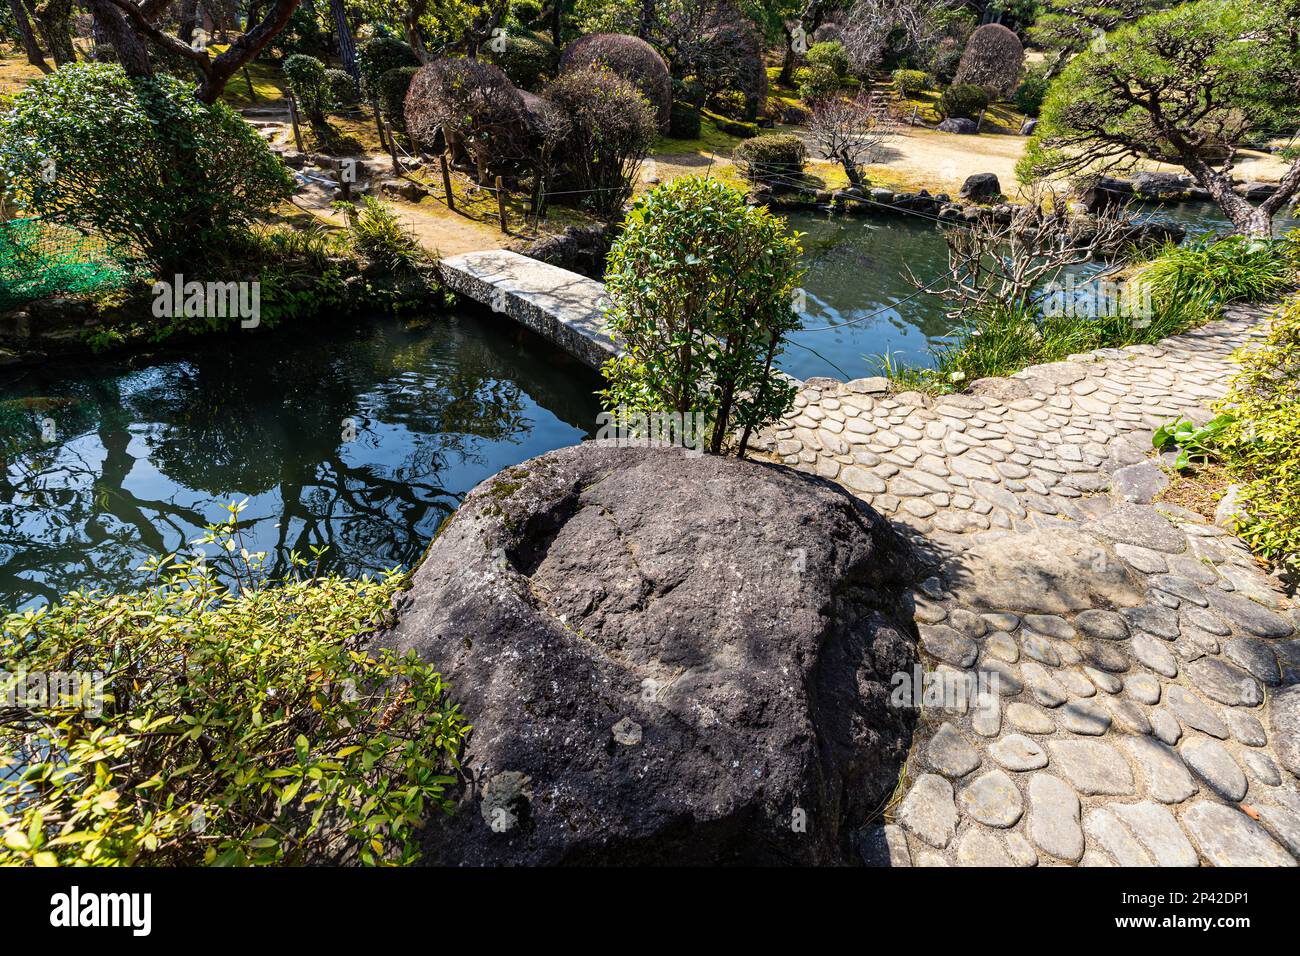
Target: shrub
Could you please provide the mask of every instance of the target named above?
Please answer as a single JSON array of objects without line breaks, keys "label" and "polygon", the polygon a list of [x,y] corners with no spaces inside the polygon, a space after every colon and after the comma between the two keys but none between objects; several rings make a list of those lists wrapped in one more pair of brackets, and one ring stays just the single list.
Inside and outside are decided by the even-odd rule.
[{"label": "shrub", "polygon": [[357,44],[357,64],[361,77],[363,92],[367,99],[373,103],[377,102],[381,96],[381,78],[391,70],[403,68],[418,68],[421,64],[413,49],[406,43],[394,37],[385,36],[372,38]]},{"label": "shrub", "polygon": [[535,0],[514,0],[510,4],[510,13],[513,20],[521,26],[527,27],[541,18],[542,14],[542,4]]},{"label": "shrub", "polygon": [[939,115],[944,118],[961,118],[976,119],[989,104],[989,98],[985,90],[979,86],[954,84],[944,91],[937,107]]},{"label": "shrub", "polygon": [[419,142],[433,143],[441,130],[456,157],[468,155],[475,165],[480,183],[485,180],[490,171],[523,155],[528,137],[527,113],[521,95],[499,68],[479,60],[461,59],[442,59],[420,68],[411,81],[404,108],[407,132]]},{"label": "shrub", "polygon": [[734,3],[718,2],[707,8],[701,21],[692,20],[689,6],[680,13],[678,7],[669,6],[668,23],[692,38],[677,54],[674,64],[675,71],[694,76],[704,85],[709,94],[726,89],[739,90],[745,97],[744,111],[738,115],[747,120],[754,120],[766,106],[768,93],[768,76],[764,60],[765,46],[763,35]]},{"label": "shrub", "polygon": [[284,59],[283,70],[289,88],[307,117],[312,124],[319,127],[325,124],[324,112],[329,107],[325,89],[326,75],[326,66],[320,59],[304,54],[293,54]]},{"label": "shrub", "polygon": [[[119,256],[143,256],[166,272],[179,265],[192,267],[225,244],[273,204],[291,195],[293,178],[254,130],[222,102],[209,106],[195,100],[192,83],[165,74],[132,80],[116,64],[72,64],[32,82],[14,98],[12,109],[0,116],[0,174],[9,182],[26,214],[103,237]],[[52,167],[57,172],[51,181],[45,172]]]},{"label": "shrub", "polygon": [[418,67],[401,67],[387,71],[381,76],[377,85],[377,101],[379,110],[389,124],[401,133],[406,131],[404,108],[406,97],[413,78],[418,71]]},{"label": "shrub", "polygon": [[778,419],[792,404],[797,386],[773,368],[786,334],[800,326],[792,305],[794,290],[801,278],[801,246],[782,220],[763,207],[749,206],[743,193],[712,178],[684,177],[659,186],[639,198],[608,258],[607,289],[612,301],[608,328],[624,352],[603,366],[608,385],[602,395],[606,408],[645,412],[703,413],[712,430],[708,449],[716,455],[739,429],[738,453],[743,456],[750,433]]},{"label": "shrub", "polygon": [[689,76],[681,80],[675,79],[671,82],[675,101],[680,101],[697,108],[704,106],[707,99],[707,92],[703,84],[695,76]]},{"label": "shrub", "polygon": [[1216,316],[1222,305],[1236,301],[1262,301],[1279,294],[1294,282],[1297,263],[1289,241],[1267,242],[1240,236],[1230,236],[1219,240],[1204,238],[1180,245],[1170,244],[1152,259],[1135,270],[1132,281],[1145,287],[1155,311],[1179,313],[1189,322],[1205,321]]},{"label": "shrub", "polygon": [[814,67],[825,67],[831,70],[838,77],[844,77],[849,71],[850,66],[848,54],[842,43],[835,41],[827,41],[813,44],[809,47],[805,56],[807,63]]},{"label": "shrub", "polygon": [[569,121],[568,170],[578,189],[586,191],[588,204],[600,214],[610,218],[616,217],[629,196],[639,167],[654,142],[657,129],[654,110],[632,82],[605,67],[591,67],[564,73],[547,88],[545,98],[555,105]]},{"label": "shrub", "polygon": [[288,865],[319,862],[408,863],[417,859],[424,820],[433,811],[450,811],[448,788],[467,727],[432,665],[387,651],[369,654],[363,636],[385,621],[401,578],[346,580],[313,574],[272,587],[259,581],[262,556],[241,550],[234,529],[240,506],[231,505],[231,520],[203,540],[229,555],[234,588],[225,588],[201,561],[186,563],[173,556],[149,564],[160,584],[125,596],[75,592],[54,606],[7,616],[3,623],[0,681],[53,672],[87,676],[42,696],[24,693],[0,720],[0,806],[0,865]]},{"label": "shrub", "polygon": [[905,69],[894,70],[892,76],[897,92],[902,96],[913,97],[929,89],[929,79],[925,71]]},{"label": "shrub", "polygon": [[809,104],[837,94],[841,87],[841,81],[834,71],[824,66],[809,66],[796,71],[799,97]]},{"label": "shrub", "polygon": [[1242,369],[1233,379],[1228,394],[1216,410],[1229,414],[1232,420],[1217,439],[1222,457],[1231,474],[1242,482],[1239,499],[1244,508],[1237,532],[1257,553],[1294,573],[1300,570],[1300,414],[1300,298],[1293,298],[1274,314],[1268,335],[1262,344],[1237,354]]},{"label": "shrub", "polygon": [[1017,109],[1028,116],[1038,116],[1047,92],[1052,82],[1047,78],[1045,70],[1039,69],[1033,69],[1027,72],[1014,94],[1013,101]]},{"label": "shrub", "polygon": [[566,47],[558,67],[562,75],[596,65],[602,65],[633,83],[655,110],[659,132],[668,132],[671,111],[672,90],[669,72],[660,55],[646,42],[638,38],[619,34],[604,33],[585,36]]},{"label": "shrub", "polygon": [[794,134],[777,133],[756,136],[737,146],[732,157],[742,168],[746,177],[752,182],[776,185],[799,176],[806,162],[807,154],[803,140]]},{"label": "shrub", "polygon": [[359,95],[356,83],[351,75],[344,70],[334,69],[329,69],[325,71],[322,87],[322,96],[327,108],[332,110],[356,105],[359,101]]},{"label": "shrub", "polygon": [[744,94],[737,90],[720,90],[712,95],[709,100],[709,107],[724,116],[733,119],[743,119],[746,109],[746,100]]},{"label": "shrub", "polygon": [[511,34],[506,36],[504,49],[499,52],[490,52],[492,60],[516,86],[526,90],[536,91],[555,74],[559,57],[559,53],[551,43],[533,34]]},{"label": "shrub", "polygon": [[347,214],[349,237],[354,249],[368,260],[389,273],[399,274],[411,271],[421,264],[428,262],[430,257],[410,230],[403,225],[395,213],[379,200],[365,194],[358,205],[339,203]]},{"label": "shrub", "polygon": [[691,106],[674,102],[670,119],[670,135],[674,138],[692,140],[699,138],[701,132],[702,120],[699,111]]},{"label": "shrub", "polygon": [[1014,31],[1000,24],[990,23],[979,27],[970,36],[955,75],[954,84],[969,84],[981,86],[988,94],[990,100],[1002,99],[1011,95],[1017,87],[1023,70],[1024,58],[1023,46]]}]

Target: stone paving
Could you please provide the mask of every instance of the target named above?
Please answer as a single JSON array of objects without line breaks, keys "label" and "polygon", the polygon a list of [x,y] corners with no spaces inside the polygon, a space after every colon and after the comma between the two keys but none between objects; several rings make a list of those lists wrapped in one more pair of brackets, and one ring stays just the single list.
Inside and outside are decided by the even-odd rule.
[{"label": "stone paving", "polygon": [[1152,429],[1174,417],[1206,418],[1234,368],[1227,356],[1259,331],[1264,312],[1238,309],[1221,321],[1152,346],[1108,349],[973,385],[971,393],[930,399],[918,393],[890,394],[883,380],[809,380],[789,417],[763,438],[768,452],[795,467],[834,479],[909,530],[933,562],[933,573],[916,589],[915,614],[926,673],[916,699],[921,711],[898,802],[863,838],[863,857],[877,865],[1296,865],[1300,853],[1300,613],[1235,536],[1192,512],[1153,500],[1168,481],[1151,454]]}]

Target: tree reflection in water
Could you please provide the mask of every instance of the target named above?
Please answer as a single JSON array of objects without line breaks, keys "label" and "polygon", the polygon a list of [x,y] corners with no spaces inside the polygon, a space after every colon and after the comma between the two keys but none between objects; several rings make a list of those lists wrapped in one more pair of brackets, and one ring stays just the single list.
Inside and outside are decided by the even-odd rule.
[{"label": "tree reflection in water", "polygon": [[[269,551],[272,574],[286,573],[290,551],[328,545],[327,567],[350,574],[415,563],[435,530],[472,486],[504,466],[587,437],[596,425],[596,375],[513,328],[477,316],[442,318],[423,328],[408,328],[387,319],[356,329],[292,330],[189,349],[183,359],[55,377],[28,373],[0,393],[0,608],[49,601],[74,588],[131,589],[146,583],[138,569],[145,557],[185,547],[235,499],[251,499],[241,518],[250,549]],[[39,422],[53,418],[59,438],[42,444]]]}]

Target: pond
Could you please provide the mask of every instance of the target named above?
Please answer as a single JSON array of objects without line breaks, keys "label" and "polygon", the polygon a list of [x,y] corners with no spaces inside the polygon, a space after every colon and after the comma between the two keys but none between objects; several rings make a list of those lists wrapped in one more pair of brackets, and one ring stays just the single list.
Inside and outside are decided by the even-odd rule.
[{"label": "pond", "polygon": [[[596,430],[598,377],[530,334],[478,312],[443,316],[417,326],[380,318],[355,327],[299,328],[187,347],[184,357],[162,355],[148,361],[22,373],[0,388],[0,611],[44,603],[73,588],[131,590],[146,584],[138,568],[147,557],[186,548],[209,523],[226,519],[225,504],[248,497],[243,529],[249,550],[267,550],[270,572],[282,575],[291,549],[308,556],[309,545],[329,545],[324,567],[347,575],[415,564],[435,531],[468,490],[503,467],[588,437]],[[40,424],[48,418],[54,426],[42,437]]]},{"label": "pond", "polygon": [[[930,220],[906,216],[860,218],[822,213],[788,213],[790,228],[806,233],[803,330],[795,333],[779,364],[784,370],[801,379],[817,376],[850,379],[881,373],[881,357],[888,352],[899,365],[921,366],[931,364],[929,347],[942,341],[954,331],[940,298],[919,291],[904,275],[908,267],[922,283],[938,279],[947,264],[947,249],[941,233]],[[1224,230],[1228,223],[1214,204],[1197,202],[1143,207],[1139,212],[1158,221],[1180,224],[1192,235]],[[1300,225],[1296,219],[1280,216],[1274,221],[1277,234]],[[1098,267],[1090,263],[1073,271],[1092,271]]]}]

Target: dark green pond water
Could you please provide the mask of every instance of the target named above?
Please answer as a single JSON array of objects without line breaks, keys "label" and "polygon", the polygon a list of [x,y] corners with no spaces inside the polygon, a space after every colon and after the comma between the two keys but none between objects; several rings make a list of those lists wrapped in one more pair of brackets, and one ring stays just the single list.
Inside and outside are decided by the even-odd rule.
[{"label": "dark green pond water", "polygon": [[[930,365],[929,347],[944,340],[954,330],[940,298],[919,292],[904,274],[908,267],[922,283],[937,279],[947,264],[946,243],[931,221],[906,216],[862,218],[796,212],[788,216],[791,228],[805,233],[806,307],[803,313],[804,330],[794,334],[780,362],[782,369],[799,378],[818,376],[854,378],[880,373],[882,355],[889,352],[899,365]],[[1180,224],[1192,235],[1224,230],[1228,224],[1215,205],[1206,202],[1141,208],[1140,213],[1157,221]],[[1275,233],[1300,226],[1294,218],[1275,218]],[[1094,271],[1098,266],[1090,264],[1074,271]]]},{"label": "dark green pond water", "polygon": [[[248,497],[244,531],[250,551],[267,550],[272,573],[283,573],[290,550],[328,544],[327,567],[349,574],[412,565],[468,489],[505,466],[585,438],[595,430],[597,376],[537,339],[489,315],[442,316],[417,328],[382,318],[358,328],[303,328],[189,347],[184,357],[70,368],[50,376],[31,370],[0,387],[0,610],[42,603],[73,588],[133,589],[145,583],[138,569],[145,558],[187,547],[207,524],[225,519],[225,504]],[[41,422],[53,419],[55,441],[41,441]]]}]

